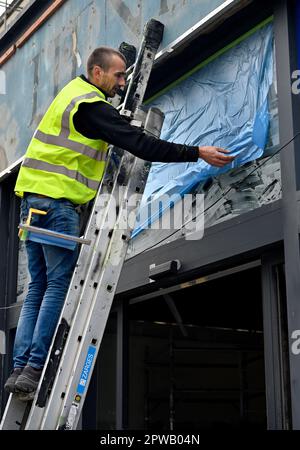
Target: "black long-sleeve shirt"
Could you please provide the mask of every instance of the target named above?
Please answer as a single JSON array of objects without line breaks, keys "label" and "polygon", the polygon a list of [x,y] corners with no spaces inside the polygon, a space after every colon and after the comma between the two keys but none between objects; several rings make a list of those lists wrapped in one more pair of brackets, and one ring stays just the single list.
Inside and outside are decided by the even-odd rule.
[{"label": "black long-sleeve shirt", "polygon": [[[141,129],[132,126],[119,114],[118,110],[109,104],[100,101],[91,103],[81,103],[73,119],[74,125],[77,131],[88,138],[95,139],[100,139],[111,144],[129,151],[136,156],[142,159],[153,162],[195,162],[199,157],[198,147],[190,146],[168,142],[145,134]],[[81,78],[85,81],[91,84],[82,74]]]}]

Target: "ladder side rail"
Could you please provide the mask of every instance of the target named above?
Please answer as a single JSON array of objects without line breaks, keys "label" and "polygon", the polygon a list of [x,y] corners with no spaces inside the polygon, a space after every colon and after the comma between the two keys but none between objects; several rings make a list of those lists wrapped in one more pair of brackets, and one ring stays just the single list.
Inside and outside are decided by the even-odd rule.
[{"label": "ladder side rail", "polygon": [[[72,324],[61,357],[57,373],[48,402],[48,406],[52,401],[53,396],[56,396],[56,390],[59,389],[64,392],[68,383],[68,378],[74,361],[80,350],[80,343],[87,318],[89,314],[102,269],[101,264],[99,264],[98,253],[103,255],[103,261],[107,252],[108,243],[111,239],[107,229],[101,229],[98,235],[98,247],[97,252],[94,252],[91,262],[90,268],[85,280],[81,294],[80,300],[72,320]],[[39,429],[41,422],[41,408],[34,407],[27,423],[28,429]],[[117,189],[113,189],[117,196],[112,198],[108,205],[108,211],[113,203],[118,200],[118,194]],[[128,158],[129,168],[131,165],[131,161],[135,158],[128,154]],[[47,405],[45,414],[49,414]],[[62,320],[67,320],[63,315]]]},{"label": "ladder side rail", "polygon": [[[68,368],[75,357],[78,351],[79,341],[76,348],[77,338],[72,344],[73,348],[73,352],[68,354],[64,357],[66,344],[70,338],[70,329],[82,330],[86,315],[90,308],[90,300],[93,296],[97,282],[98,275],[101,270],[103,263],[111,237],[108,229],[104,225],[105,220],[101,223],[102,228],[95,227],[96,234],[95,232],[96,239],[88,255],[89,260],[88,264],[85,268],[84,278],[81,278],[79,282],[71,283],[61,314],[56,332],[62,323],[67,323],[65,344],[57,356],[57,364],[61,364],[60,359],[64,361],[64,374],[68,373]],[[40,424],[45,410],[46,404],[38,398],[45,387],[43,386],[48,365],[52,363],[51,354],[58,353],[58,349],[54,347],[49,352],[46,364],[46,368],[42,375],[41,380],[36,396],[34,400],[32,409],[27,422],[28,429],[39,429]],[[102,217],[106,220],[109,215],[112,206],[119,201],[116,182],[111,192],[111,199],[103,209]],[[55,335],[52,342],[54,344],[56,335]],[[60,376],[60,369],[56,376]],[[44,397],[48,392],[43,392]],[[99,192],[99,198],[103,194]],[[96,202],[99,208],[100,202]],[[54,381],[52,391],[53,391],[55,383]],[[81,270],[79,275],[83,275]],[[50,402],[51,394],[49,400]]]},{"label": "ladder side rail", "polygon": [[[126,230],[118,229],[118,223],[127,219],[127,209],[124,201],[121,207],[119,218],[112,236],[103,266],[96,291],[88,313],[84,327],[80,332],[82,337],[79,343],[79,346],[74,353],[74,343],[78,338],[78,322],[74,321],[74,326],[70,332],[69,338],[64,353],[65,357],[73,361],[73,366],[66,371],[64,365],[64,360],[61,361],[61,373],[70,374],[67,383],[62,380],[61,385],[57,384],[53,389],[52,402],[49,402],[45,418],[40,429],[53,429],[58,428],[64,425],[72,405],[73,407],[73,415],[72,422],[68,424],[67,428],[75,429],[85,397],[90,378],[85,379],[85,388],[81,395],[76,391],[80,381],[80,376],[84,368],[89,349],[93,347],[94,355],[89,370],[92,370],[96,359],[112,303],[117,284],[127,249],[130,236],[130,232]],[[134,158],[133,170],[147,174],[147,169],[145,170],[145,162],[138,161]],[[128,186],[127,195],[124,199],[128,198],[128,194],[136,193],[135,185],[137,180],[132,177],[132,183]],[[74,360],[69,354],[75,353]],[[142,194],[142,188],[139,193],[140,199]],[[78,310],[78,317],[82,312]],[[61,405],[58,409],[58,401]],[[54,405],[51,410],[50,404]],[[57,414],[59,408],[60,414]]]},{"label": "ladder side rail", "polygon": [[142,104],[150,75],[156,54],[163,37],[164,25],[156,20],[150,19],[145,26],[143,34],[143,39],[138,54],[137,58],[123,104],[121,109],[121,113],[125,110],[129,110],[134,114],[138,107]]}]

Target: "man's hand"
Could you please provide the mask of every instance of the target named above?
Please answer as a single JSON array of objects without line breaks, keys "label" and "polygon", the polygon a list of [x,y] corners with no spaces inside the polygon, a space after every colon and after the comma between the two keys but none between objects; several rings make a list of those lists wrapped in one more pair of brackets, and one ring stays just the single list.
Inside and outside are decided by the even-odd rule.
[{"label": "man's hand", "polygon": [[218,167],[222,167],[227,164],[233,161],[234,157],[235,156],[226,156],[225,154],[229,151],[222,148],[221,148],[213,146],[201,146],[203,147],[199,147],[199,157],[205,161],[209,164]]}]

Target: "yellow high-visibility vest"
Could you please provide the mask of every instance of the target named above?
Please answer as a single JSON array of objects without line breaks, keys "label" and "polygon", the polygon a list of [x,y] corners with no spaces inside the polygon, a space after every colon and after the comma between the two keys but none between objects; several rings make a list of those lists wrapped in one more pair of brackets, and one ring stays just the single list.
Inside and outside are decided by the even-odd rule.
[{"label": "yellow high-visibility vest", "polygon": [[73,123],[73,118],[81,102],[89,103],[101,101],[108,103],[101,91],[78,76],[65,86],[55,98],[48,109],[35,132],[26,152],[20,169],[15,188],[16,194],[22,197],[25,192],[40,194],[54,198],[65,198],[76,204],[84,204],[93,198],[96,193],[104,172],[108,144],[100,139],[90,139],[77,132]]}]

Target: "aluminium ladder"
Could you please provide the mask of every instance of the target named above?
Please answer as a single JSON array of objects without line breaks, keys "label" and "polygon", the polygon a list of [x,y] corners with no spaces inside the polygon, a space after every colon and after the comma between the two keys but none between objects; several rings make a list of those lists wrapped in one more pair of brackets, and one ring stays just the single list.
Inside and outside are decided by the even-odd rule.
[{"label": "aluminium ladder", "polygon": [[[112,148],[109,154],[104,176],[97,193],[86,229],[83,243],[90,243],[82,246],[42,374],[38,388],[33,401],[25,402],[19,400],[17,394],[10,394],[1,423],[0,429],[7,430],[29,429],[34,430],[76,429],[112,303],[127,249],[136,214],[148,176],[150,164],[121,149]],[[156,53],[162,39],[164,25],[152,18],[145,26],[142,43],[132,73],[124,101],[121,106],[121,114],[128,118],[132,125],[142,127],[146,132],[159,137],[164,115],[157,108],[150,108],[147,113],[141,106]],[[129,217],[132,223],[128,224]]]}]

